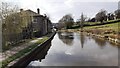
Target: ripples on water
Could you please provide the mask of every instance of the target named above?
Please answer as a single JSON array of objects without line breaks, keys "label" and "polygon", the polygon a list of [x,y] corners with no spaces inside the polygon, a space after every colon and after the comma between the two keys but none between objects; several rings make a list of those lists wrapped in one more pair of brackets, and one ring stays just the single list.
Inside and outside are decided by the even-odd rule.
[{"label": "ripples on water", "polygon": [[87,36],[82,33],[78,34],[80,33],[67,33],[69,32],[63,33],[60,32],[56,34],[52,42],[52,45],[48,52],[48,53],[45,58],[46,59],[43,59],[40,63],[39,60],[33,61],[28,65],[30,66],[118,66],[118,49],[115,45],[111,44],[108,42],[104,40],[95,38],[93,37]]}]

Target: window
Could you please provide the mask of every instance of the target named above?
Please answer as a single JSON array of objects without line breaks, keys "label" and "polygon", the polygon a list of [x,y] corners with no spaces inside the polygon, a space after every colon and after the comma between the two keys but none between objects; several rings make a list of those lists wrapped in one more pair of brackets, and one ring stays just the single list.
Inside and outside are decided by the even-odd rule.
[{"label": "window", "polygon": [[33,23],[37,23],[37,19],[35,19],[34,18]]}]

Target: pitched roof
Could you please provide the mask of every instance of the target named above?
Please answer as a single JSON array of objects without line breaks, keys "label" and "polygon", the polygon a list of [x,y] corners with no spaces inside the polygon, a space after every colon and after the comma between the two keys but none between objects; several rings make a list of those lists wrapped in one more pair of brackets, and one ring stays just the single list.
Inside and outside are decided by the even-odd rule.
[{"label": "pitched roof", "polygon": [[22,14],[26,13],[30,15],[30,16],[34,16],[41,15],[29,9],[28,10],[24,10],[19,13],[24,13]]}]

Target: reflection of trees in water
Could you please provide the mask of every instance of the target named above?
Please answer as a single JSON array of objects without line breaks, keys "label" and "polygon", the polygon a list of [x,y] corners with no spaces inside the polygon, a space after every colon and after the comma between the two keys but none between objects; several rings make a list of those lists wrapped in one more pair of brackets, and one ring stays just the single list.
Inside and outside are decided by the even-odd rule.
[{"label": "reflection of trees in water", "polygon": [[58,32],[58,36],[60,40],[64,43],[68,45],[73,45],[73,38],[74,40],[73,33],[71,32]]},{"label": "reflection of trees in water", "polygon": [[81,31],[80,36],[81,48],[85,47],[84,46],[85,41],[85,37],[83,33]]},{"label": "reflection of trees in water", "polygon": [[106,41],[102,39],[96,38],[94,38],[95,42],[102,48],[106,45]]}]

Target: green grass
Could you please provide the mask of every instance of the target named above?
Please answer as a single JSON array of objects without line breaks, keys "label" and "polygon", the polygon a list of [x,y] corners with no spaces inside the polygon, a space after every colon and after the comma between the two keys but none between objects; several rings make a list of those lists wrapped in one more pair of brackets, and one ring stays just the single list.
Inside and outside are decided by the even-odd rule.
[{"label": "green grass", "polygon": [[106,22],[112,22],[116,21],[116,20],[120,20],[120,19],[113,20],[109,20]]},{"label": "green grass", "polygon": [[83,24],[95,25],[96,24],[100,24],[100,22],[86,22]]},{"label": "green grass", "polygon": [[89,29],[87,30],[92,29],[110,29],[116,31],[118,31],[118,25],[120,22],[115,23],[109,24],[94,26],[87,26],[83,28],[85,29]]},{"label": "green grass", "polygon": [[[43,43],[44,41],[48,39],[48,37],[44,37],[44,38],[39,40],[34,44],[33,44],[26,48],[13,55],[2,61],[2,68],[6,67],[9,63],[18,58],[19,58],[27,53],[28,53],[33,49],[37,46],[36,45]],[[1,63],[1,62],[0,61],[0,63]]]}]

